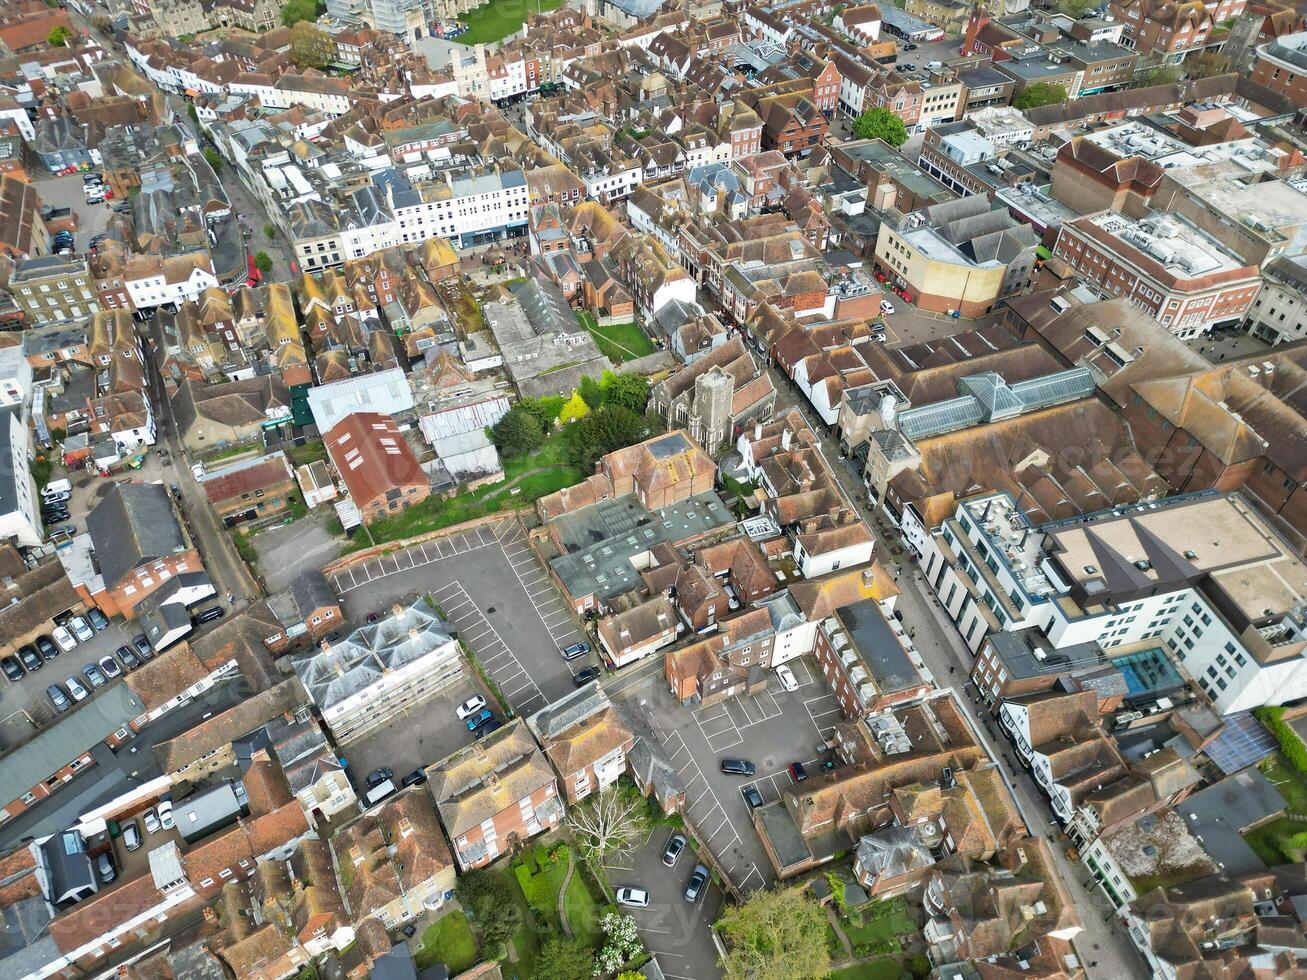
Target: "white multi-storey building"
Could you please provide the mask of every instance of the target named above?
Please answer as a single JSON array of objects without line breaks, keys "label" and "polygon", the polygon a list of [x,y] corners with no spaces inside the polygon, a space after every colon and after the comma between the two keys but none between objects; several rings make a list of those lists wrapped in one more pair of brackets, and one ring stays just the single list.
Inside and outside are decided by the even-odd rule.
[{"label": "white multi-storey building", "polygon": [[925,577],[974,653],[989,632],[1034,627],[1044,633],[1055,649],[1096,641],[1107,651],[1153,639],[1208,695],[1222,714],[1288,701],[1307,695],[1307,566],[1241,496],[1205,492],[1032,526],[1005,492],[980,496],[960,503],[954,517],[932,532],[921,561]]}]

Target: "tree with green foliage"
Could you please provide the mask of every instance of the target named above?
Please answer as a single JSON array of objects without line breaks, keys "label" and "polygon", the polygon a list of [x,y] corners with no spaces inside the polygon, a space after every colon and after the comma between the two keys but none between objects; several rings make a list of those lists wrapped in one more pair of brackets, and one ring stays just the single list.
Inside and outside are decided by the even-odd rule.
[{"label": "tree with green foliage", "polygon": [[1232,60],[1227,56],[1215,51],[1204,51],[1188,57],[1183,63],[1182,67],[1186,76],[1191,79],[1204,79],[1226,74],[1232,71]]},{"label": "tree with green foliage", "polygon": [[501,959],[505,954],[506,944],[521,923],[520,908],[514,898],[508,881],[501,872],[482,869],[468,872],[457,879],[456,887],[457,897],[462,907],[472,918],[480,940],[482,953],[487,959]]},{"label": "tree with green foliage", "polygon": [[492,439],[499,451],[504,457],[511,458],[526,455],[538,449],[544,440],[544,432],[535,416],[529,412],[515,405],[491,428]]},{"label": "tree with green foliage", "polygon": [[827,922],[824,909],[801,886],[754,892],[743,904],[726,908],[716,923],[728,951],[720,964],[728,980],[819,980],[830,973],[831,960],[826,941]]},{"label": "tree with green foliage", "polygon": [[565,425],[582,418],[590,413],[590,407],[578,391],[574,393],[561,409],[558,418],[559,422]]},{"label": "tree with green foliage", "polygon": [[1059,0],[1058,7],[1060,12],[1074,19],[1079,19],[1084,16],[1087,12],[1097,6],[1098,0]]},{"label": "tree with green foliage", "polygon": [[596,461],[605,454],[633,444],[644,438],[648,428],[645,418],[630,410],[619,406],[603,406],[570,426],[568,430],[568,454],[569,460],[589,473],[593,472]]},{"label": "tree with green foliage", "polygon": [[1157,63],[1136,76],[1135,87],[1147,87],[1177,83],[1183,76],[1184,72],[1180,65],[1169,63]]},{"label": "tree with green foliage", "polygon": [[860,139],[880,139],[894,147],[902,145],[908,138],[906,127],[902,119],[889,110],[882,107],[875,107],[865,111],[856,118],[852,125],[853,134]]},{"label": "tree with green foliage", "polygon": [[271,223],[265,223],[262,229],[264,236],[270,239],[276,238],[277,233],[277,229],[275,225]]},{"label": "tree with green foliage", "polygon": [[594,954],[585,944],[577,940],[568,940],[557,935],[546,940],[540,948],[536,957],[533,975],[539,977],[547,977],[551,980],[591,980],[594,968]]},{"label": "tree with green foliage", "polygon": [[282,8],[281,16],[283,24],[288,27],[292,27],[297,23],[304,21],[315,21],[319,13],[318,5],[316,0],[289,0]]},{"label": "tree with green foliage", "polygon": [[1013,102],[1014,107],[1020,110],[1024,110],[1067,101],[1068,95],[1066,88],[1059,84],[1047,82],[1037,82],[1027,86]]},{"label": "tree with green foliage", "polygon": [[254,261],[255,267],[266,276],[272,271],[273,265],[273,259],[266,252],[260,251],[255,254]]},{"label": "tree with green foliage", "polygon": [[648,401],[650,388],[648,379],[636,374],[617,374],[611,371],[605,371],[600,382],[603,404],[607,406],[623,407],[640,414],[644,413]]},{"label": "tree with green foliage", "polygon": [[568,399],[563,396],[544,396],[533,398],[521,398],[516,405],[535,417],[540,424],[543,431],[547,432],[552,429]]},{"label": "tree with green foliage", "polygon": [[923,980],[931,975],[932,969],[930,961],[924,954],[919,953],[911,956],[907,962],[908,971],[915,980]]},{"label": "tree with green foliage", "polygon": [[55,47],[61,47],[65,46],[68,40],[74,36],[74,32],[67,27],[59,25],[53,28],[47,36],[47,41],[50,46]]},{"label": "tree with green foliage", "polygon": [[598,409],[603,403],[603,391],[598,381],[586,375],[581,378],[576,391],[591,409]]},{"label": "tree with green foliage", "polygon": [[302,20],[291,26],[290,43],[290,57],[297,67],[303,69],[307,68],[322,69],[328,65],[335,53],[335,44],[330,35],[317,27],[309,20]]},{"label": "tree with green foliage", "polygon": [[216,173],[221,169],[223,162],[221,155],[218,150],[211,146],[204,148],[203,153],[204,158],[211,168]]}]

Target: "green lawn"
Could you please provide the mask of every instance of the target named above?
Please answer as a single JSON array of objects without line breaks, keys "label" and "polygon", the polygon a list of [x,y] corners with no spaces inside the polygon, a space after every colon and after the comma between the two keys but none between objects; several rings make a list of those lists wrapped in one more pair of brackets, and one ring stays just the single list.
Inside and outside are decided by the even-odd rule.
[{"label": "green lawn", "polygon": [[327,459],[327,455],[323,441],[315,440],[305,443],[304,445],[287,447],[286,452],[294,465],[299,466]]},{"label": "green lawn", "polygon": [[654,352],[654,345],[635,322],[603,326],[598,325],[593,315],[586,311],[581,311],[576,314],[578,320],[593,337],[597,346],[604,355],[616,363],[639,358]]},{"label": "green lawn", "polygon": [[[549,860],[549,852],[560,845],[534,845],[512,862],[512,871],[526,902],[539,918],[552,932],[561,932],[557,908],[558,893],[567,875],[568,862],[565,855],[557,862]],[[583,868],[578,861],[564,897],[564,903],[575,938],[597,948],[603,939],[597,920],[602,910],[586,883]]]},{"label": "green lawn", "polygon": [[865,908],[852,912],[841,923],[843,930],[855,948],[876,943],[891,944],[898,948],[897,936],[913,932],[915,927],[902,899],[898,898],[885,902],[874,902]]},{"label": "green lawn", "polygon": [[471,968],[477,961],[477,945],[466,915],[459,909],[447,914],[426,929],[421,940],[421,945],[414,958],[419,970],[424,970],[436,963],[444,963],[452,976]]},{"label": "green lawn", "polygon": [[1285,799],[1291,812],[1307,815],[1307,780],[1284,761],[1277,752],[1269,757],[1260,764],[1259,768]]},{"label": "green lawn", "polygon": [[1307,823],[1288,817],[1281,817],[1254,829],[1243,835],[1245,840],[1269,868],[1299,861],[1296,848],[1291,848],[1289,841],[1296,834],[1307,832]]},{"label": "green lawn", "polygon": [[[528,506],[540,497],[580,482],[584,475],[580,469],[563,462],[565,445],[561,434],[555,434],[535,453],[504,461],[505,480],[446,498],[429,498],[392,517],[378,521],[358,532],[347,551],[358,550],[376,543],[403,539],[498,512],[505,512]],[[543,471],[523,477],[532,470]]]},{"label": "green lawn", "polygon": [[904,967],[902,962],[892,958],[882,958],[852,965],[832,972],[829,976],[829,980],[898,980],[904,974]]},{"label": "green lawn", "polygon": [[459,16],[459,20],[468,25],[469,30],[455,39],[458,43],[471,44],[496,42],[519,30],[525,22],[530,13],[552,11],[563,5],[563,0],[492,0],[487,3]]}]

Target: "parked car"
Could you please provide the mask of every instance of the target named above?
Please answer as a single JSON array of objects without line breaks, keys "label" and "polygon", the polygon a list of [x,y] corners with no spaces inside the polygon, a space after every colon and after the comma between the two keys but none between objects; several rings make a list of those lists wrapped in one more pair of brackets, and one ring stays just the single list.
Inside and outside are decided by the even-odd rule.
[{"label": "parked car", "polygon": [[118,875],[108,852],[104,852],[97,857],[96,866],[98,874],[102,882],[107,884],[115,880]]},{"label": "parked car", "polygon": [[798,762],[794,762],[788,767],[788,771],[795,784],[808,779],[806,771],[802,763]]},{"label": "parked car", "polygon": [[0,660],[0,672],[1,670],[9,681],[16,681],[25,676],[26,672],[20,664],[19,661],[12,656],[7,656]]},{"label": "parked car", "polygon": [[221,618],[224,614],[224,609],[220,606],[211,606],[199,611],[194,617],[194,621],[197,625],[205,623]]},{"label": "parked car", "polygon": [[456,708],[456,715],[459,720],[464,720],[479,712],[486,707],[487,701],[485,697],[481,695],[475,695]]},{"label": "parked car", "polygon": [[744,799],[750,810],[757,809],[763,805],[763,801],[761,796],[755,786],[750,785],[741,788],[741,792]]},{"label": "parked car", "polygon": [[45,660],[53,660],[58,656],[59,650],[49,636],[41,635],[34,640],[35,645]]},{"label": "parked car", "polygon": [[154,656],[154,652],[148,640],[144,634],[138,634],[132,638],[132,643],[137,653],[143,661],[148,661]]},{"label": "parked car", "polygon": [[41,515],[43,525],[58,524],[69,520],[70,514],[66,509],[59,508],[51,510],[43,510]]},{"label": "parked car", "polygon": [[203,463],[196,462],[191,465],[191,470],[193,477],[197,480],[205,474],[205,468]]},{"label": "parked car", "polygon": [[63,652],[69,652],[77,646],[77,641],[65,626],[57,626],[52,633],[54,640]]},{"label": "parked car", "polygon": [[662,861],[666,867],[674,867],[685,847],[688,839],[680,833],[672,833],[662,853]]},{"label": "parked car", "polygon": [[94,633],[88,621],[83,617],[79,616],[75,616],[67,624],[77,638],[79,642],[86,642],[93,639]]},{"label": "parked car", "polygon": [[150,808],[145,811],[143,815],[143,820],[146,832],[153,834],[160,830],[160,823],[154,809]]},{"label": "parked car", "polygon": [[725,774],[748,776],[754,775],[756,770],[754,764],[748,760],[728,758],[721,760],[720,767],[721,772]]},{"label": "parked car", "polygon": [[84,667],[82,672],[94,690],[103,687],[107,684],[107,680],[105,676],[95,664],[89,664]]},{"label": "parked car", "polygon": [[492,733],[502,727],[502,723],[497,719],[491,718],[485,722],[473,732],[474,736],[478,740]]},{"label": "parked car", "polygon": [[111,656],[106,656],[98,662],[99,669],[107,679],[115,679],[122,676],[123,672],[123,668]]},{"label": "parked car", "polygon": [[60,505],[66,504],[72,494],[68,491],[59,491],[54,493],[42,495],[41,503],[43,509],[53,509]]},{"label": "parked car", "polygon": [[41,658],[31,646],[25,645],[17,651],[17,655],[23,666],[29,672],[33,672],[39,670],[43,663]]},{"label": "parked car", "polygon": [[709,877],[709,871],[707,867],[700,863],[694,869],[684,891],[684,897],[687,902],[694,903],[698,900]]},{"label": "parked car", "polygon": [[66,494],[71,494],[71,482],[65,479],[61,480],[52,481],[44,486],[41,491],[41,498],[45,500],[57,495]]},{"label": "parked car", "polygon": [[783,664],[776,667],[775,670],[778,680],[784,690],[788,692],[792,692],[797,691],[799,685],[793,673],[788,666]]},{"label": "parked car", "polygon": [[895,315],[896,309],[893,303],[887,300],[882,300],[879,305],[879,310],[882,315]]},{"label": "parked car", "polygon": [[472,732],[494,718],[493,712],[488,708],[484,708],[476,714],[468,717],[465,722],[468,731]]},{"label": "parked car", "polygon": [[372,789],[389,779],[393,779],[393,771],[386,767],[382,767],[375,770],[366,777],[365,782],[367,788]]},{"label": "parked car", "polygon": [[561,652],[564,660],[569,661],[583,656],[589,653],[591,649],[590,644],[584,640],[562,649]]},{"label": "parked car", "polygon": [[66,711],[70,708],[72,703],[63,688],[56,684],[53,684],[47,687],[47,695],[50,699],[55,709],[60,712]]},{"label": "parked car", "polygon": [[574,675],[574,683],[576,687],[582,687],[600,677],[602,672],[600,667],[596,666],[590,666],[580,671]]},{"label": "parked car", "polygon": [[403,778],[401,782],[402,787],[406,788],[411,786],[418,785],[427,781],[426,773],[421,769],[415,769]]},{"label": "parked car", "polygon": [[108,628],[110,624],[108,619],[99,609],[93,608],[88,610],[87,617],[95,631],[99,632]]},{"label": "parked car", "polygon": [[172,829],[174,825],[173,810],[173,804],[169,801],[161,801],[157,808],[158,815],[161,828],[165,830]]},{"label": "parked car", "polygon": [[86,699],[89,695],[89,691],[78,680],[74,675],[66,679],[64,685],[75,702],[80,702]]},{"label": "parked car", "polygon": [[126,669],[131,670],[138,668],[141,664],[140,660],[130,647],[125,645],[119,647],[116,652],[118,658]]},{"label": "parked car", "polygon": [[135,851],[140,847],[142,838],[139,828],[134,820],[129,820],[121,825],[124,844],[128,851]]},{"label": "parked car", "polygon": [[645,909],[649,904],[649,894],[647,890],[641,888],[629,886],[622,886],[614,890],[617,904],[628,907]]}]

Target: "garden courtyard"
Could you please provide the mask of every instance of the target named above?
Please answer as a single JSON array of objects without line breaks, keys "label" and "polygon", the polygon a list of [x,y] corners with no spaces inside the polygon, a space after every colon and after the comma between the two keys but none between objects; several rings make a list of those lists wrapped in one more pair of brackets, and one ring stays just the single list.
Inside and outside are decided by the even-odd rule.
[{"label": "garden courtyard", "polygon": [[468,30],[456,38],[459,43],[472,44],[497,42],[519,31],[531,13],[549,12],[563,6],[563,0],[493,0],[460,15],[458,19],[468,26]]}]

